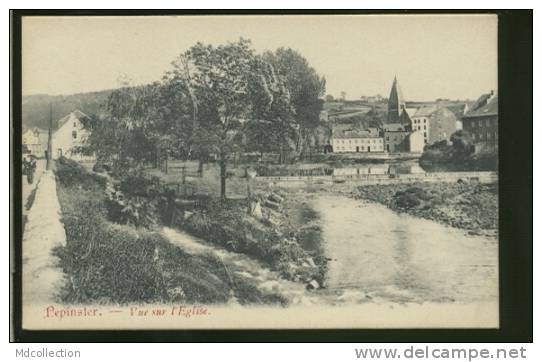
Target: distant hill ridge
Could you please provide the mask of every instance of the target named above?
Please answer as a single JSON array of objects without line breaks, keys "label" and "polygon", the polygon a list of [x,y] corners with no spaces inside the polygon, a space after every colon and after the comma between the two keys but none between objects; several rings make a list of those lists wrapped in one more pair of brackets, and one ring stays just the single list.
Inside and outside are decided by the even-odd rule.
[{"label": "distant hill ridge", "polygon": [[41,94],[22,96],[22,125],[24,130],[35,127],[43,129],[48,129],[50,113],[50,103],[52,107],[53,128],[57,128],[56,122],[72,112],[78,110],[90,116],[97,114],[102,106],[114,89],[100,91],[74,94],[72,95],[51,95]]}]

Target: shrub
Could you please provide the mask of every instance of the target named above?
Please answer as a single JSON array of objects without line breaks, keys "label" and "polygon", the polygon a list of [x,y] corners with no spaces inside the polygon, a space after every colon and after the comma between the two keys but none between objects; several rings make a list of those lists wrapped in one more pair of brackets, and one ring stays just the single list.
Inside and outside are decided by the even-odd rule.
[{"label": "shrub", "polygon": [[64,157],[60,157],[56,162],[56,179],[63,185],[69,187],[76,186],[88,190],[94,189],[98,187],[103,189],[108,181],[102,176],[91,173],[78,163]]},{"label": "shrub", "polygon": [[108,190],[107,199],[108,217],[113,221],[122,224],[128,224],[136,226],[149,228],[159,223],[170,225],[174,220],[177,211],[175,203],[175,195],[174,191],[170,189],[157,177],[149,177],[141,173],[130,173],[121,179],[119,184],[112,189]]},{"label": "shrub", "polygon": [[421,203],[418,197],[417,198],[415,194],[407,193],[395,198],[395,203],[399,208],[403,208],[407,209],[412,208],[417,206]]}]

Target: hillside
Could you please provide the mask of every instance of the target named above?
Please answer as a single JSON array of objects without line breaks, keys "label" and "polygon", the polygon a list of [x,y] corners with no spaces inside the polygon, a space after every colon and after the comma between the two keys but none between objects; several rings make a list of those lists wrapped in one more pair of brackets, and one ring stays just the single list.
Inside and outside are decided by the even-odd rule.
[{"label": "hillside", "polygon": [[22,97],[22,121],[23,129],[38,127],[42,129],[47,129],[49,120],[50,108],[50,103],[52,106],[52,117],[54,122],[58,120],[77,109],[89,115],[93,115],[98,113],[101,106],[107,99],[112,90],[104,90],[102,91],[76,94],[64,96],[66,95],[53,96],[49,95],[31,95]]}]

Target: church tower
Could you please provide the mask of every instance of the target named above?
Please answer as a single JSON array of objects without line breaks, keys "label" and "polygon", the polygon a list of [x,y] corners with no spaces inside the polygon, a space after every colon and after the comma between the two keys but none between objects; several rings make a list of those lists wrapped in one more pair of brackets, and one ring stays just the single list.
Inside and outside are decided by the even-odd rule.
[{"label": "church tower", "polygon": [[405,104],[403,96],[399,85],[397,81],[397,77],[395,75],[390,94],[388,101],[388,123],[400,123],[401,114],[405,108]]}]

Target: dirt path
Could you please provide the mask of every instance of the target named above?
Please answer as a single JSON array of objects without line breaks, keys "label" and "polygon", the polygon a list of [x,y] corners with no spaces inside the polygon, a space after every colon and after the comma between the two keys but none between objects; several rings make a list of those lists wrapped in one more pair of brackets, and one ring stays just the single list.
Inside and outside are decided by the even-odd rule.
[{"label": "dirt path", "polygon": [[64,274],[58,266],[58,259],[51,253],[56,246],[65,244],[66,240],[65,231],[60,219],[60,206],[57,198],[55,177],[53,171],[45,171],[37,184],[37,188],[32,208],[28,211],[22,245],[23,261],[22,269],[23,275],[23,304],[42,304],[56,301],[56,294],[63,284]]}]

